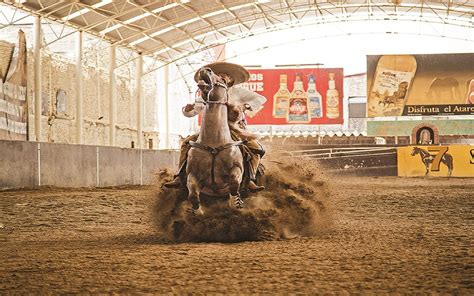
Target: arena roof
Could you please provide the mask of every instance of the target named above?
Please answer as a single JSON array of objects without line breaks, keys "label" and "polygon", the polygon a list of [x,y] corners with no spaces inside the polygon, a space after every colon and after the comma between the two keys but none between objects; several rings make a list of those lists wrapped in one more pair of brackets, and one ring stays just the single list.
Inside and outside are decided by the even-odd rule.
[{"label": "arena roof", "polygon": [[190,0],[162,1],[148,0],[85,0],[81,1],[47,0],[11,0],[4,2],[26,11],[67,25],[107,40],[113,44],[130,48],[146,55],[151,55],[167,63],[186,57],[206,49],[235,40],[262,33],[300,26],[334,22],[348,22],[362,20],[409,20],[439,23],[474,28],[474,1],[462,0],[315,0]]}]

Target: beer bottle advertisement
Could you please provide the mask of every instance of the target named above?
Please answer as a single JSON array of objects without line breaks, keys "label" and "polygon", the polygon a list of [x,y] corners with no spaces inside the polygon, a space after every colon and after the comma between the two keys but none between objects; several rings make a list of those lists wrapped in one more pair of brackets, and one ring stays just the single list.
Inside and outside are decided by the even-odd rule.
[{"label": "beer bottle advertisement", "polygon": [[[248,69],[250,73],[250,77],[249,81],[241,84],[237,87],[244,87],[265,97],[266,101],[259,110],[246,118],[249,125],[273,125],[312,124],[318,125],[331,124],[343,124],[344,119],[342,98],[344,97],[343,88],[343,80],[344,74],[342,68],[286,68],[264,69],[256,68],[258,69]],[[327,116],[327,103],[328,89],[331,102],[329,116]],[[330,84],[332,88],[330,91]]]},{"label": "beer bottle advertisement", "polygon": [[308,98],[303,85],[303,78],[301,73],[297,73],[295,79],[294,86],[293,90],[290,95],[288,106],[287,123],[309,123],[311,120],[309,110]]}]

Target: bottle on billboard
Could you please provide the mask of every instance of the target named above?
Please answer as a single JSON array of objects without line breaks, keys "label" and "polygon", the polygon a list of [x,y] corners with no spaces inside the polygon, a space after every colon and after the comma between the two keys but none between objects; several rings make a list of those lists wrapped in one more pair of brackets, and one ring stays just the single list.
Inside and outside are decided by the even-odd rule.
[{"label": "bottle on billboard", "polygon": [[309,75],[308,80],[308,85],[307,94],[309,102],[310,117],[313,118],[320,118],[323,116],[322,111],[322,98],[321,94],[317,91],[316,84],[316,77],[313,75]]},{"label": "bottle on billboard", "polygon": [[303,86],[302,74],[296,74],[296,76],[294,84],[294,88],[290,95],[288,106],[287,123],[310,123],[311,119],[309,112],[308,98]]},{"label": "bottle on billboard", "polygon": [[369,117],[386,116],[401,116],[408,96],[408,92],[412,84],[417,67],[417,62],[414,56],[410,55],[384,55],[379,59],[372,82],[370,90],[368,104],[368,112]]},{"label": "bottle on billboard", "polygon": [[290,93],[287,87],[287,75],[285,74],[281,74],[280,77],[280,86],[279,90],[275,93],[274,97],[273,106],[273,117],[276,118],[287,118],[288,110],[288,106],[290,95]]},{"label": "bottle on billboard", "polygon": [[470,81],[467,93],[467,97],[466,102],[468,104],[474,104],[474,79],[470,79],[472,80]]},{"label": "bottle on billboard", "polygon": [[329,87],[327,91],[326,98],[326,117],[329,118],[333,119],[335,118],[339,118],[340,114],[339,113],[339,95],[335,85],[335,74],[333,73],[329,73],[329,78],[328,85]]}]

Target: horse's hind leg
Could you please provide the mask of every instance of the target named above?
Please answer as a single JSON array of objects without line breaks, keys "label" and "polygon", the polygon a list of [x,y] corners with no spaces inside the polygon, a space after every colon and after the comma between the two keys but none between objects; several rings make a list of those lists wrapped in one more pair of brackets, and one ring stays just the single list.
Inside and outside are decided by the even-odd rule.
[{"label": "horse's hind leg", "polygon": [[200,192],[200,188],[196,178],[190,174],[191,175],[188,175],[187,185],[188,191],[188,200],[191,204],[192,207],[188,209],[188,211],[194,214],[203,214],[203,211],[200,205],[200,200],[199,196]]},{"label": "horse's hind leg", "polygon": [[242,178],[242,169],[238,167],[234,167],[231,171],[230,173],[229,180],[229,185],[230,197],[233,201],[236,208],[240,209],[244,207],[244,203],[240,196],[239,189],[240,191],[240,185]]},{"label": "horse's hind leg", "polygon": [[451,177],[453,167],[452,166],[452,162],[451,164],[449,163],[445,163],[446,167],[447,165],[448,171],[448,175],[446,176]]},{"label": "horse's hind leg", "polygon": [[453,168],[453,159],[451,155],[448,154],[443,156],[442,161],[447,167],[448,169],[448,177],[451,177],[452,172]]}]

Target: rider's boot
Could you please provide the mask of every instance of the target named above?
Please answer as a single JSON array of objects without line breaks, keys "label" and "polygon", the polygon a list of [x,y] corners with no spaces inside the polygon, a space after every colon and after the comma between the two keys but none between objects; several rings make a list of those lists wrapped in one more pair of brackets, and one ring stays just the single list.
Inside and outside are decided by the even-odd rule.
[{"label": "rider's boot", "polygon": [[180,177],[184,172],[186,167],[187,161],[184,161],[182,165],[180,167],[177,174],[174,177],[174,179],[162,185],[167,188],[172,188],[176,189],[181,187],[182,186],[181,181],[181,177]]},{"label": "rider's boot", "polygon": [[255,184],[255,182],[251,180],[249,183],[249,190],[252,192],[258,192],[264,190],[265,188],[266,187]]},{"label": "rider's boot", "polygon": [[180,188],[181,184],[181,179],[179,175],[176,175],[174,179],[173,180],[163,184],[163,186],[167,187],[168,188]]}]

